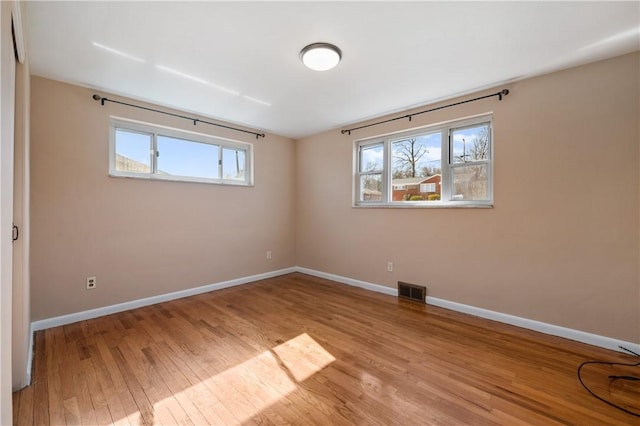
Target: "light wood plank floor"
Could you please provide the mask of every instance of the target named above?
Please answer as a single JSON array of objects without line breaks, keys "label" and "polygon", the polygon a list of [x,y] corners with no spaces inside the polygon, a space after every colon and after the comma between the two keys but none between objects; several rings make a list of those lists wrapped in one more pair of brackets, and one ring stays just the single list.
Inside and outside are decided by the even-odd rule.
[{"label": "light wood plank floor", "polygon": [[[639,419],[600,402],[581,388],[575,372],[580,362],[591,359],[637,363],[637,358],[545,335],[296,273],[258,282],[37,332],[33,384],[14,395],[14,422],[19,425],[70,424],[320,424],[401,424],[509,424],[640,424]],[[585,380],[601,394],[629,408],[639,409],[640,387],[637,382],[609,381],[607,374],[639,374],[637,370],[595,368],[585,369]]]}]

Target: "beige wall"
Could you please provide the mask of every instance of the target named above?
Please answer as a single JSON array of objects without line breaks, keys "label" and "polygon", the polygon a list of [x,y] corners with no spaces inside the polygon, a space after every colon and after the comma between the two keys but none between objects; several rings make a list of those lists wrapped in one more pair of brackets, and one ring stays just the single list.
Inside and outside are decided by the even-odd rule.
[{"label": "beige wall", "polygon": [[[640,342],[639,217],[639,132],[640,55],[636,53],[498,87],[512,91],[501,103],[494,98],[415,117],[413,121],[397,121],[344,135],[336,130],[297,141],[297,176],[304,176],[304,184],[297,187],[296,236],[297,264],[303,267],[396,288],[397,280],[426,285],[430,296],[628,341]],[[370,209],[352,208],[353,140],[492,111],[494,115],[495,203],[494,209]],[[386,272],[387,261],[394,261],[394,273]],[[477,94],[493,93],[496,89]]]},{"label": "beige wall", "polygon": [[[191,122],[109,103],[103,106],[91,99],[92,90],[36,77],[32,77],[31,144],[32,320],[38,320],[281,269],[295,265],[294,171],[295,141],[272,135],[258,141],[250,135],[199,125],[195,130],[254,144],[255,162],[255,187],[237,187],[216,185],[115,178],[108,177],[108,122],[110,114],[173,127],[194,130]],[[85,291],[86,276],[97,276],[97,289]],[[273,260],[266,260],[266,250],[272,250]]]}]

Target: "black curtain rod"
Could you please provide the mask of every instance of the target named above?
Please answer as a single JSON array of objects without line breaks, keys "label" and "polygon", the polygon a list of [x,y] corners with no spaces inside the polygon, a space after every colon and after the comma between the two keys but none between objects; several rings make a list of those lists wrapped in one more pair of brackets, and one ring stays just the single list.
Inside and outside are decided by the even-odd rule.
[{"label": "black curtain rod", "polygon": [[146,107],[127,103],[110,99],[95,94],[91,97],[97,101],[101,101],[101,105],[104,106],[105,102],[110,102],[145,110],[163,114],[188,120],[193,122],[194,127],[198,123],[202,123],[210,125],[250,134],[255,135],[257,139],[261,137],[265,137],[265,133],[259,133],[224,125],[203,120],[196,118],[181,115],[167,112]]},{"label": "black curtain rod", "polygon": [[418,115],[463,104],[480,100],[492,97],[498,96],[500,101],[501,101],[503,97],[509,94],[509,89],[504,89],[499,92],[471,99],[450,104],[406,115],[369,124],[353,128],[340,130],[342,134],[349,134],[353,131],[378,125],[398,120],[408,118],[411,122],[412,117]]}]

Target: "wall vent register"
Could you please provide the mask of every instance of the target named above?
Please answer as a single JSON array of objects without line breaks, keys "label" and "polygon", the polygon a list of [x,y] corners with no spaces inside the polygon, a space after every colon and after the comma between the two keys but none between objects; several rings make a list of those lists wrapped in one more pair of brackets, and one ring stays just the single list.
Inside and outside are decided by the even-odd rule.
[{"label": "wall vent register", "polygon": [[398,297],[404,299],[420,302],[422,303],[426,303],[426,287],[407,283],[398,281]]}]

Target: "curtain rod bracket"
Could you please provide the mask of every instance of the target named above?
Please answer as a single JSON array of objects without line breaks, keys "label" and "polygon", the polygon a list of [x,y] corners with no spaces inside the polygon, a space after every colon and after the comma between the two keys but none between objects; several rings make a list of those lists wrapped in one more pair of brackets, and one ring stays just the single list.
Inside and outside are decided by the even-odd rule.
[{"label": "curtain rod bracket", "polygon": [[109,100],[107,99],[96,94],[95,93],[92,97],[94,100],[99,101],[100,101],[102,106],[104,106],[105,102],[105,101]]}]

